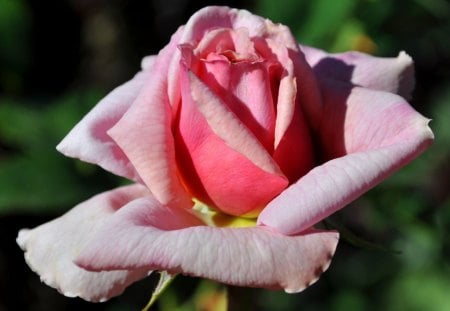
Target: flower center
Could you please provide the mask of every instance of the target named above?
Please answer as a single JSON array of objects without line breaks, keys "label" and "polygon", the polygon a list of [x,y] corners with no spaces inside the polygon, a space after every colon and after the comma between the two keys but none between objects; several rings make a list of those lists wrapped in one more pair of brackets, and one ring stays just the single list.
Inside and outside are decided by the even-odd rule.
[{"label": "flower center", "polygon": [[240,228],[247,227],[252,227],[256,226],[256,218],[248,218],[228,215],[217,211],[212,209],[207,205],[197,199],[193,199],[194,203],[195,203],[193,209],[196,216],[203,220],[203,222],[209,226],[216,227]]},{"label": "flower center", "polygon": [[260,61],[259,57],[257,55],[251,54],[246,54],[246,55],[230,50],[226,50],[218,54],[225,56],[228,60],[229,62],[233,64],[243,62],[251,62],[251,63]]}]

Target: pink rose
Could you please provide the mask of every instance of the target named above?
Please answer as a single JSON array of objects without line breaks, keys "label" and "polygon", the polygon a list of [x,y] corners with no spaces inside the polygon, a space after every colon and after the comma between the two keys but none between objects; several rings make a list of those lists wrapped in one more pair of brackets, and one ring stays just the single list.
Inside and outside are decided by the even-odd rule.
[{"label": "pink rose", "polygon": [[[68,296],[79,296],[90,301],[102,301],[119,294],[131,283],[146,276],[154,269],[208,278],[233,285],[283,289],[287,292],[298,292],[317,280],[321,272],[327,269],[338,242],[338,232],[313,229],[315,224],[347,204],[420,154],[432,141],[433,135],[425,119],[405,101],[413,87],[412,59],[402,51],[398,57],[382,59],[355,52],[331,55],[319,50],[298,45],[288,28],[247,12],[223,7],[209,7],[199,11],[174,34],[170,42],[158,55],[144,58],[141,72],[105,97],[68,135],[57,148],[66,155],[97,164],[113,173],[133,180],[135,184],[106,192],[80,204],[60,218],[31,230],[21,230],[18,241],[31,268],[41,275],[43,281]],[[245,223],[246,228],[233,228],[216,219],[226,215],[232,224]],[[211,210],[218,212],[211,218]]]}]

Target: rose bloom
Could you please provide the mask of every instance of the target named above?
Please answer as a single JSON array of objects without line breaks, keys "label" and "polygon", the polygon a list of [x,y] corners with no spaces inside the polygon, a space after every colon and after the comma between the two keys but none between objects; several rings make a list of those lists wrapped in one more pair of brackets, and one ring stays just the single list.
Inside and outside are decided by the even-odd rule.
[{"label": "rose bloom", "polygon": [[346,205],[419,155],[432,142],[433,134],[427,125],[429,121],[414,110],[407,102],[414,85],[412,59],[402,51],[397,58],[378,58],[356,52],[333,54],[298,44],[287,27],[244,11],[222,7],[207,7],[197,12],[172,37],[168,45],[157,55],[144,58],[141,71],[132,79],[109,94],[83,118],[57,147],[63,154],[96,164],[115,174],[133,180],[133,184],[100,194],[78,205],[61,217],[34,229],[20,231],[17,240],[30,267],[41,276],[42,281],[68,296],[78,296],[90,301],[102,301],[119,294],[129,285],[156,270],[202,277],[233,285],[282,289],[290,293],[299,292],[314,282],[329,265],[339,239],[338,232],[314,229],[314,225]]}]

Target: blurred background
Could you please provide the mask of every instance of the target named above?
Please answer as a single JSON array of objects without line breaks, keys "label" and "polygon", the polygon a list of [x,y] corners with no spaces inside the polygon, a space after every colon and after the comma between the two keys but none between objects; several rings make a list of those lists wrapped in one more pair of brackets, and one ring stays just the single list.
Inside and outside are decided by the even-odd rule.
[{"label": "blurred background", "polygon": [[[147,303],[157,278],[151,277],[131,287],[121,296],[103,304],[91,304],[78,299],[67,298],[41,283],[36,275],[24,264],[23,254],[15,243],[17,232],[22,227],[33,227],[60,215],[76,204],[101,191],[113,188],[124,181],[97,167],[66,158],[56,152],[55,147],[76,122],[110,90],[132,77],[138,71],[142,56],[157,53],[167,42],[178,26],[185,23],[191,14],[203,6],[217,4],[243,8],[289,26],[300,42],[335,52],[350,50],[358,50],[380,56],[395,56],[403,49],[415,60],[417,84],[411,104],[420,112],[433,120],[431,126],[436,136],[435,144],[417,160],[328,220],[328,224],[339,228],[343,236],[331,266],[317,283],[300,294],[290,295],[280,292],[255,289],[229,288],[230,310],[437,310],[450,310],[450,78],[450,3],[444,0],[420,0],[398,1],[374,0],[241,0],[229,1],[149,0],[143,1],[107,0],[0,0],[0,310],[139,310]],[[153,310],[222,310],[224,288],[220,284],[179,276]]]}]

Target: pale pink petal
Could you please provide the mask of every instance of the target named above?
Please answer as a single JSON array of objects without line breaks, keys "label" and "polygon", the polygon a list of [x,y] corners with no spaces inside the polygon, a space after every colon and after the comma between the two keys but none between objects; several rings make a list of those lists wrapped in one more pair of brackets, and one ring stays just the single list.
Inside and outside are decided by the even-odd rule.
[{"label": "pale pink petal", "polygon": [[280,24],[275,24],[269,20],[254,14],[246,10],[231,9],[227,7],[209,6],[198,11],[191,17],[185,26],[183,34],[180,38],[180,43],[197,44],[212,30],[220,28],[225,28],[237,30],[241,28],[245,28],[250,38],[269,38],[281,45],[291,50],[298,50],[298,44],[287,26]]},{"label": "pale pink petal", "polygon": [[391,93],[358,87],[352,87],[329,80],[321,84],[324,105],[322,118],[318,120],[319,130],[315,135],[316,143],[319,146],[323,161],[335,158],[350,153],[363,152],[413,141],[419,144],[425,143],[429,144],[433,135],[430,129],[427,125],[429,121],[417,112],[401,97]]},{"label": "pale pink petal", "polygon": [[225,54],[229,52],[236,56],[237,59],[242,60],[249,60],[258,58],[252,41],[246,28],[239,28],[235,30],[228,28],[216,28],[218,29],[213,29],[206,33],[199,43],[195,47],[194,53],[198,58],[207,59],[209,54]]},{"label": "pale pink petal", "polygon": [[89,272],[77,266],[73,262],[80,250],[84,248],[91,236],[96,234],[98,228],[120,208],[129,202],[150,193],[142,186],[134,185],[116,189],[96,196],[80,204],[61,217],[33,229],[22,229],[16,241],[25,252],[25,258],[31,269],[40,275],[42,281],[69,297],[80,297],[89,301],[104,301],[110,298],[121,294],[126,287],[149,274],[149,270],[145,268],[131,269],[124,269],[115,271],[97,272]]},{"label": "pale pink petal", "polygon": [[288,183],[275,162],[254,136],[213,92],[193,73],[184,69],[182,79],[182,88],[183,100],[179,119],[179,138],[176,143],[180,148],[179,158],[180,168],[184,174],[186,181],[194,195],[205,203],[210,204],[229,214],[239,215],[257,212],[284,189]]},{"label": "pale pink petal", "polygon": [[175,51],[178,40],[179,32],[173,36],[171,41],[158,55],[153,64],[152,75],[135,100],[133,104],[119,121],[107,132],[119,146],[130,160],[144,182],[158,200],[165,204],[180,207],[190,207],[192,203],[191,199],[184,189],[179,179],[175,158],[175,149],[172,131],[172,113],[167,92],[167,83],[172,78],[168,76],[168,66]]},{"label": "pale pink petal", "polygon": [[411,94],[414,87],[414,68],[412,58],[404,52],[400,52],[397,57],[387,58],[374,57],[370,55],[355,51],[335,54],[330,54],[318,49],[306,46],[301,46],[308,62],[313,68],[319,79],[333,79],[350,82],[356,85],[389,92],[396,93],[407,99],[411,98]]},{"label": "pale pink petal", "polygon": [[150,68],[139,73],[131,80],[115,89],[97,104],[70,132],[57,146],[57,150],[67,156],[81,159],[83,161],[96,164],[109,171],[117,175],[138,181],[140,180],[139,175],[127,157],[118,145],[111,138],[107,133],[110,128],[116,124],[134,101],[142,87],[152,76]]},{"label": "pale pink petal", "polygon": [[269,203],[259,216],[258,223],[266,225],[286,234],[294,234],[300,232],[340,209],[422,153],[433,139],[433,134],[427,125],[429,120],[417,113],[399,96],[389,93],[356,87],[352,89],[346,87],[339,89],[336,85],[330,86],[323,85],[325,106],[316,141],[325,163],[315,168]]},{"label": "pale pink petal", "polygon": [[[123,208],[110,219],[77,258],[76,263],[89,270],[95,271],[135,268],[153,270],[166,270],[171,273],[181,273],[211,279],[228,284],[240,286],[265,287],[277,289],[282,288],[291,293],[300,291],[316,281],[321,273],[326,270],[334,253],[338,240],[338,233],[331,231],[320,232],[311,230],[295,236],[285,236],[265,227],[239,228],[217,228],[205,226],[182,228],[180,224],[190,217],[187,210],[171,210],[154,201],[150,209],[143,204],[131,203]],[[165,221],[176,222],[171,227]],[[144,217],[155,213],[157,217]],[[160,224],[166,224],[163,228]]]},{"label": "pale pink petal", "polygon": [[151,55],[143,58],[141,62],[141,66],[142,70],[147,71],[151,71],[151,68],[152,70],[154,64],[157,57],[156,55]]},{"label": "pale pink petal", "polygon": [[190,18],[185,27],[185,30],[180,40],[181,43],[198,43],[210,30],[220,28],[226,28],[233,29],[244,28],[248,29],[250,37],[255,37],[262,36],[268,32],[267,28],[267,24],[274,25],[269,21],[259,16],[254,15],[245,10],[231,9],[227,7],[209,6],[198,11]]}]

